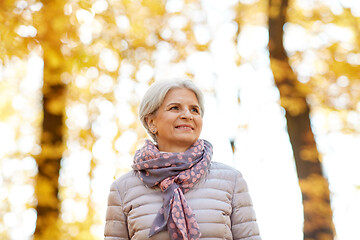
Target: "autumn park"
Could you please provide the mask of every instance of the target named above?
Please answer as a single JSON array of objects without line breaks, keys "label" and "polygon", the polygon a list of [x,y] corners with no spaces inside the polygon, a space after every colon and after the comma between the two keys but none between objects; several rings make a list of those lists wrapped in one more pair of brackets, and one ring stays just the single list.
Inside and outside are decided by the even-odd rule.
[{"label": "autumn park", "polygon": [[0,239],[9,240],[103,239],[107,201],[110,185],[115,179],[131,169],[134,153],[142,144],[147,135],[138,118],[139,101],[151,83],[163,79],[186,77],[194,81],[205,94],[206,108],[202,135],[214,144],[214,157],[240,170],[247,179],[262,238],[266,240],[360,240],[360,2],[356,0],[89,0],[1,0],[0,5]]}]

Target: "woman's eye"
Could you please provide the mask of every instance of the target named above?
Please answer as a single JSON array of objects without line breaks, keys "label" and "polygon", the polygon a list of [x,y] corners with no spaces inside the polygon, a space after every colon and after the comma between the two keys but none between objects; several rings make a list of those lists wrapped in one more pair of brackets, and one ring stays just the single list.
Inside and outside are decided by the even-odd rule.
[{"label": "woman's eye", "polygon": [[199,110],[197,108],[193,108],[192,111],[192,112],[199,113]]},{"label": "woman's eye", "polygon": [[178,110],[179,108],[177,106],[173,106],[168,110]]}]

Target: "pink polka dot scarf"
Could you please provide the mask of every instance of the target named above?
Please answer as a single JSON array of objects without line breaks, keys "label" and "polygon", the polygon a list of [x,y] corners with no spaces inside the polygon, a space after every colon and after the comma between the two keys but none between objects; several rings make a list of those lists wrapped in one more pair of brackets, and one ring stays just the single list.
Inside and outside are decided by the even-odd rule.
[{"label": "pink polka dot scarf", "polygon": [[212,156],[212,145],[206,140],[198,139],[187,151],[178,153],[166,152],[160,152],[156,146],[151,141],[146,140],[144,147],[136,151],[132,168],[137,171],[141,180],[149,187],[159,186],[163,193],[164,202],[155,219],[149,233],[150,237],[167,228],[171,240],[183,239],[188,240],[195,240],[200,238],[200,231],[194,215],[191,209],[188,205],[184,196],[184,193],[188,192],[201,178],[208,170]]}]

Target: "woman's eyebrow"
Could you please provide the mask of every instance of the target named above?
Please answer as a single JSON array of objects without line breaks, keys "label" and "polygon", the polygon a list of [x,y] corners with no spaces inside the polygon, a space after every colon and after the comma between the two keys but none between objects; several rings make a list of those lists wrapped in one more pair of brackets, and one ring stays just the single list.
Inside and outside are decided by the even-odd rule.
[{"label": "woman's eyebrow", "polygon": [[171,103],[167,104],[167,106],[175,104],[181,104],[177,102],[169,102]]},{"label": "woman's eyebrow", "polygon": [[[166,107],[173,105],[181,105],[181,103],[176,102],[172,102],[168,104],[167,103]],[[193,104],[189,106],[192,107],[199,108],[200,110],[200,106],[196,104]]]}]

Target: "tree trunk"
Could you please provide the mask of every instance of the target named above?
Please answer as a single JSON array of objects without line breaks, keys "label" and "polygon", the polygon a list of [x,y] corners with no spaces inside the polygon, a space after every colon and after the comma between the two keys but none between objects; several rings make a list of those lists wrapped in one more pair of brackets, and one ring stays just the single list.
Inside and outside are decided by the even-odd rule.
[{"label": "tree trunk", "polygon": [[[65,87],[61,84],[49,84],[44,81],[43,94],[43,128],[41,136],[41,143],[42,153],[37,157],[38,171],[36,179],[36,194],[38,203],[36,208],[37,212],[37,219],[35,235],[35,239],[59,239],[59,232],[57,223],[60,213],[60,201],[58,197],[59,190],[58,183],[60,164],[64,147],[63,140],[63,120],[62,103]],[[50,76],[48,76],[44,73],[44,79]]]},{"label": "tree trunk", "polygon": [[298,82],[296,76],[292,70],[285,50],[283,44],[283,30],[288,4],[288,0],[269,0],[269,44],[270,62],[276,86],[279,89],[281,105],[286,111],[287,128],[294,156],[299,183],[302,194],[302,199],[304,210],[304,240],[330,240],[334,239],[334,228],[332,220],[332,212],[330,202],[329,189],[327,179],[324,177],[317,147],[311,127],[310,118],[310,109],[305,96],[297,87]]},{"label": "tree trunk", "polygon": [[44,240],[52,239],[53,240],[60,239],[59,221],[60,211],[60,200],[58,196],[59,190],[58,180],[59,178],[60,164],[64,148],[63,137],[66,87],[61,80],[61,75],[65,70],[65,60],[61,52],[61,36],[63,32],[61,18],[63,15],[64,3],[60,1],[44,1],[43,6],[38,21],[41,24],[38,30],[38,38],[43,50],[44,68],[43,91],[43,119],[41,139],[41,154],[37,157],[38,171],[35,189],[37,200],[37,218],[35,234],[35,239]]}]

